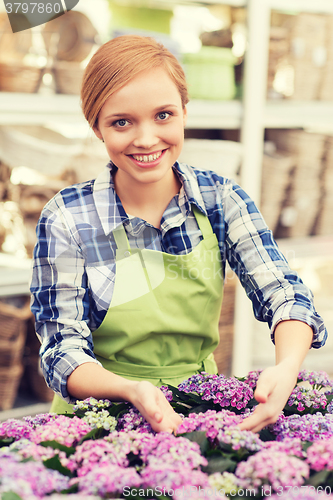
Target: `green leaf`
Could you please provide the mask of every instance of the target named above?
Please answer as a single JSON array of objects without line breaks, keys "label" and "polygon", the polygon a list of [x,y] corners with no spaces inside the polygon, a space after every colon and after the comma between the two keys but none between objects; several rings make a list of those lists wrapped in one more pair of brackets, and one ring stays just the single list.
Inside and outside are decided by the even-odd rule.
[{"label": "green leaf", "polygon": [[61,490],[61,494],[73,494],[78,492],[78,484],[73,484],[70,488],[63,490]]},{"label": "green leaf", "polygon": [[211,457],[213,458],[208,458],[208,465],[203,467],[202,468],[203,472],[205,472],[209,474],[212,474],[216,472],[223,472],[225,471],[232,472],[236,469],[237,463],[234,461],[228,458],[222,457]]},{"label": "green leaf", "polygon": [[322,471],[316,473],[312,476],[311,476],[307,482],[311,485],[315,487],[317,487],[320,485],[324,485],[326,482],[328,475],[329,477],[330,471],[326,470],[322,470]]},{"label": "green leaf", "polygon": [[67,457],[75,453],[75,448],[73,447],[68,447],[54,440],[49,440],[51,441],[44,441],[38,444],[45,447],[50,447],[57,450],[63,451],[65,452]]},{"label": "green leaf", "polygon": [[1,500],[22,500],[22,499],[19,495],[12,491],[8,491],[1,494]]},{"label": "green leaf", "polygon": [[263,441],[275,441],[276,439],[276,435],[275,435],[266,428],[263,428],[259,433],[259,438]]},{"label": "green leaf", "polygon": [[200,447],[201,454],[204,456],[210,448],[210,444],[208,440],[204,431],[192,431],[194,432],[190,432],[182,434],[181,436],[184,437],[192,442],[196,442]]},{"label": "green leaf", "polygon": [[84,442],[91,439],[94,440],[99,439],[104,436],[108,434],[108,433],[109,432],[102,428],[94,428],[81,438],[78,444],[79,445],[80,445]]},{"label": "green leaf", "polygon": [[113,403],[112,406],[107,409],[110,415],[115,417],[119,417],[121,413],[126,413],[130,410],[131,406],[127,403],[123,402],[125,403]]},{"label": "green leaf", "polygon": [[72,473],[68,468],[64,467],[61,463],[58,455],[56,455],[48,459],[43,461],[44,466],[48,468],[53,470],[57,470],[59,472],[64,476],[73,477]]},{"label": "green leaf", "polygon": [[307,452],[308,448],[313,445],[313,442],[309,441],[303,441],[302,444],[302,450],[306,452]]},{"label": "green leaf", "polygon": [[13,437],[7,437],[9,438],[4,438],[0,439],[0,448],[3,447],[9,446],[9,445],[15,441],[15,438]]}]

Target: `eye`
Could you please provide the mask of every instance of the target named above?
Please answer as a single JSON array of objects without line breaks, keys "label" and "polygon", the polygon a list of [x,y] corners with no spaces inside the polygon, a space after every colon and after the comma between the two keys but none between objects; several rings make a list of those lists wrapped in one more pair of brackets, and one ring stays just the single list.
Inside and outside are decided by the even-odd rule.
[{"label": "eye", "polygon": [[163,121],[167,120],[171,115],[172,113],[165,111],[158,113],[157,118],[159,119],[157,120]]},{"label": "eye", "polygon": [[113,123],[113,127],[114,126],[122,128],[124,127],[128,124],[128,120],[124,119],[120,119],[116,121]]}]

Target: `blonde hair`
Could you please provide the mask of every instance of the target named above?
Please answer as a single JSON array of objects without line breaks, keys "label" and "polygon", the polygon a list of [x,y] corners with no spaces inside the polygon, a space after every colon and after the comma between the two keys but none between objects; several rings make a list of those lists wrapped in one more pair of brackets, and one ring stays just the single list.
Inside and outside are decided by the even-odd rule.
[{"label": "blonde hair", "polygon": [[99,112],[108,98],[132,80],[142,72],[154,68],[161,67],[166,70],[169,76],[176,86],[180,94],[183,108],[189,101],[185,74],[180,64],[174,55],[161,44],[152,38],[134,35],[124,35],[111,40],[100,47],[90,60],[84,74],[81,90],[81,99],[83,114],[92,128],[97,125]]}]

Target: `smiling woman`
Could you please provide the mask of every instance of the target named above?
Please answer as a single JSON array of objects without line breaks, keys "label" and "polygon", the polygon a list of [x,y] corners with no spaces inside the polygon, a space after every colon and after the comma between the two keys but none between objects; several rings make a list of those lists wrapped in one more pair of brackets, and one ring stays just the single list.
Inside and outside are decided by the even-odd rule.
[{"label": "smiling woman", "polygon": [[105,144],[110,160],[105,170],[94,180],[67,188],[56,195],[44,208],[37,228],[38,242],[35,249],[33,278],[31,288],[37,333],[42,341],[41,352],[42,367],[46,380],[56,393],[52,411],[70,411],[76,399],[93,398],[128,401],[135,405],[155,431],[176,431],[181,421],[157,386],[168,384],[176,386],[186,379],[201,372],[216,374],[217,368],[213,355],[219,341],[218,327],[222,300],[224,270],[227,260],[240,279],[252,303],[257,318],[268,323],[276,346],[276,366],[265,369],[259,378],[255,396],[260,403],[254,413],[241,423],[242,429],[258,430],[277,419],[294,386],[301,362],[310,346],[319,347],[325,342],[327,334],[323,322],[314,309],[311,293],[287,264],[257,208],[245,192],[232,180],[219,176],[212,170],[198,170],[178,161],[183,144],[188,98],[184,73],[176,58],[154,39],[135,36],[124,36],[109,41],[96,52],[87,67],[81,92],[83,113],[94,131]]}]

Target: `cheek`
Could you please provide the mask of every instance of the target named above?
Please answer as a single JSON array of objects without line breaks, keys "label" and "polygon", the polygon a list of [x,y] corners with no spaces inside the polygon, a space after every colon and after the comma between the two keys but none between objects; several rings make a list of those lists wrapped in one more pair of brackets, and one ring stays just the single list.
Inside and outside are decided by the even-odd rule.
[{"label": "cheek", "polygon": [[184,136],[184,128],[181,126],[177,126],[179,127],[174,127],[165,133],[165,140],[171,144],[176,145],[183,144]]}]

